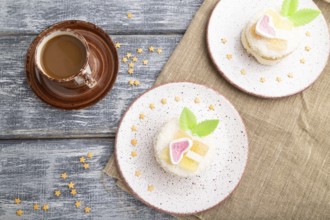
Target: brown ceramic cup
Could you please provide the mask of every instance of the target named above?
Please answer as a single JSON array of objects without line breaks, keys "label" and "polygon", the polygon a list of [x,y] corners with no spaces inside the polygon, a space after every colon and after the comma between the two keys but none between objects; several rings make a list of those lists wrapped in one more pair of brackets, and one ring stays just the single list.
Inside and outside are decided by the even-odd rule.
[{"label": "brown ceramic cup", "polygon": [[[66,88],[73,89],[83,86],[87,86],[90,88],[96,87],[97,83],[93,76],[93,72],[89,63],[91,59],[90,54],[89,48],[88,44],[86,40],[82,35],[77,32],[70,29],[62,29],[60,30],[55,30],[49,33],[41,39],[37,46],[36,45],[36,50],[34,62],[35,62],[36,70],[40,73],[42,77],[52,81]],[[42,64],[42,53],[43,49],[47,43],[52,39],[58,36],[62,36],[63,35],[68,35],[76,38],[81,42],[85,49],[85,59],[84,63],[79,71],[65,78],[55,78],[48,74],[47,73]]]}]

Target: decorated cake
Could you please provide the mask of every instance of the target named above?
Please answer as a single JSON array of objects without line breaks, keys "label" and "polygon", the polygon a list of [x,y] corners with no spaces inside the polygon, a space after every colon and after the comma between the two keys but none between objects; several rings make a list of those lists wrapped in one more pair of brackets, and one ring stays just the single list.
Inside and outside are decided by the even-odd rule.
[{"label": "decorated cake", "polygon": [[209,165],[212,161],[212,158],[215,152],[215,143],[212,134],[217,127],[219,122],[217,119],[211,120],[206,120],[198,123],[196,117],[192,111],[187,108],[184,108],[179,119],[175,118],[166,123],[159,132],[156,138],[154,147],[156,159],[162,168],[168,172],[178,176],[184,177],[197,175],[203,172]]},{"label": "decorated cake", "polygon": [[241,33],[241,40],[242,44],[249,54],[254,56],[258,62],[264,65],[275,65],[289,55],[299,47],[303,34],[300,27],[311,22],[313,20],[320,14],[319,10],[306,8],[298,10],[299,0],[284,0],[282,6],[281,10],[269,9],[264,10],[256,14],[248,23]]}]

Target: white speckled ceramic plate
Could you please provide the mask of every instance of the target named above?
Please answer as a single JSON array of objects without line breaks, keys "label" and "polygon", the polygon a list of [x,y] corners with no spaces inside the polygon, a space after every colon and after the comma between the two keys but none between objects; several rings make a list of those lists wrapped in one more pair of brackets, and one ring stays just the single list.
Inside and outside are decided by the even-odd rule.
[{"label": "white speckled ceramic plate", "polygon": [[[267,98],[277,98],[292,95],[302,91],[311,85],[319,76],[323,70],[328,60],[330,46],[328,26],[323,16],[321,15],[310,23],[302,27],[304,36],[302,43],[298,49],[278,64],[274,66],[265,66],[258,63],[253,57],[248,55],[246,51],[241,44],[240,36],[243,29],[249,20],[257,13],[267,8],[281,8],[282,0],[220,0],[213,12],[210,18],[208,26],[207,35],[208,48],[213,61],[223,77],[236,87],[250,94]],[[314,2],[310,0],[301,0],[298,8],[317,8]],[[227,54],[232,54],[232,60],[226,59]],[[308,53],[305,49],[306,46],[312,48]],[[306,60],[304,64],[299,61],[302,59]],[[224,44],[221,39],[228,40]],[[311,36],[305,36],[308,31]],[[243,75],[240,71],[243,70]]]},{"label": "white speckled ceramic plate", "polygon": [[[205,86],[184,82],[167,84],[157,87],[147,92],[137,99],[129,108],[122,119],[117,133],[115,151],[118,167],[123,178],[134,195],[148,205],[161,211],[173,214],[190,214],[200,212],[210,208],[218,204],[232,193],[238,184],[244,171],[248,156],[248,143],[246,130],[239,114],[227,99],[215,91]],[[208,170],[201,175],[189,178],[177,177],[165,172],[159,165],[154,157],[153,142],[160,128],[168,121],[179,116],[184,107],[188,107],[195,113],[199,120],[219,118],[220,122],[218,127],[213,134],[217,144],[215,157]],[[209,109],[210,105],[214,106],[214,110]],[[154,105],[154,109],[150,109],[150,104]],[[196,97],[201,102],[195,103]]]}]

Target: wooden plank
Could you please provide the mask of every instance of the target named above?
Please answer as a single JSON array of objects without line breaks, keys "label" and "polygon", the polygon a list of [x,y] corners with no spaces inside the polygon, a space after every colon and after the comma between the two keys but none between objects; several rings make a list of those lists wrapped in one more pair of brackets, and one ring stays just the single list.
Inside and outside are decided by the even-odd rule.
[{"label": "wooden plank", "polygon": [[[75,111],[66,111],[57,109],[42,102],[37,98],[27,84],[25,75],[24,64],[25,56],[27,48],[34,38],[33,36],[0,36],[0,139],[23,138],[34,138],[91,137],[105,137],[114,136],[118,122],[128,105],[140,94],[152,86],[157,76],[182,36],[183,35],[139,35],[131,36],[118,35],[112,36],[113,40],[123,43],[118,53],[122,57],[129,51],[135,54],[138,47],[142,47],[145,52],[141,55],[137,55],[139,60],[135,65],[135,73],[131,77],[127,72],[128,68],[127,64],[121,63],[120,71],[115,84],[114,88],[105,98],[95,105],[86,109]],[[163,54],[150,53],[146,50],[151,45],[162,48]],[[141,85],[137,87],[128,86],[128,79],[140,79]],[[142,63],[142,59],[148,59],[149,63],[146,67]]]},{"label": "wooden plank", "polygon": [[[106,190],[101,180],[101,172],[109,158],[113,150],[113,139],[74,139],[70,140],[48,140],[0,141],[0,219],[16,219],[16,209],[23,209],[25,214],[20,219],[134,219],[172,219],[170,216],[157,212],[146,206],[127,193],[118,188],[111,177],[105,179]],[[87,159],[91,169],[84,170],[78,159],[82,156],[86,156],[87,152],[92,152],[94,155],[92,159]],[[50,209],[46,212],[40,211],[33,211],[32,207],[35,202],[41,205],[45,203],[49,204]],[[70,181],[73,181],[78,194],[74,197],[70,195],[67,185]],[[92,210],[91,214],[85,214],[82,209],[86,206],[91,206]],[[79,209],[75,209],[74,202],[79,199],[83,205]],[[66,180],[60,179],[61,172],[67,172],[69,177]],[[53,194],[56,189],[61,190],[62,195],[58,198]],[[18,196],[23,202],[19,205],[14,204],[14,200]]]},{"label": "wooden plank", "polygon": [[[28,1],[24,0],[1,0],[0,5],[0,35],[7,34],[22,33],[35,34],[52,24],[61,21],[71,19],[78,19],[92,22],[102,27],[111,34],[127,34],[176,33],[182,34],[186,29],[191,19],[203,1],[203,0],[170,1],[150,0],[128,0],[114,1],[92,0],[73,0],[67,1],[37,0],[32,0]],[[127,12],[132,12],[134,16],[131,20],[127,18]]]}]

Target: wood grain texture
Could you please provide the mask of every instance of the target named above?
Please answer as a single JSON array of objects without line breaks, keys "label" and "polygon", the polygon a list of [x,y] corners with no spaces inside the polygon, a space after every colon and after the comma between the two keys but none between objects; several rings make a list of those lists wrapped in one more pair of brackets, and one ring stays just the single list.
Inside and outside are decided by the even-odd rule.
[{"label": "wood grain texture", "polygon": [[[111,178],[107,178],[105,182],[106,190],[101,180],[101,173],[110,155],[113,151],[113,139],[95,139],[91,140],[83,139],[78,139],[74,140],[27,140],[17,141],[9,140],[0,142],[0,219],[64,219],[158,219],[172,219],[171,217],[153,210],[143,204],[127,193],[118,188]],[[90,170],[84,170],[81,163],[79,161],[79,157],[86,156],[87,152],[92,152],[94,155],[92,159],[86,158],[90,166]],[[39,211],[35,211],[31,208],[35,202],[41,205],[45,203],[49,204],[50,208],[48,212]],[[70,195],[67,185],[69,181],[73,181],[78,194],[74,197]],[[86,214],[82,211],[85,206],[90,206],[92,210],[91,214]],[[75,208],[74,202],[79,199],[83,204],[79,209]],[[25,214],[19,218],[15,213],[17,209],[22,209]],[[67,172],[69,176],[66,180],[60,179],[61,172]],[[61,190],[62,195],[58,198],[53,194],[56,189]],[[19,205],[14,204],[14,200],[18,196],[23,202]]]},{"label": "wood grain texture", "polygon": [[[186,29],[191,19],[203,1],[203,0],[168,1],[156,0],[126,0],[114,1],[86,0],[57,1],[47,0],[35,0],[31,1],[19,0],[0,0],[0,35],[21,33],[28,34],[36,34],[46,27],[57,22],[70,19],[79,19],[89,21],[101,26],[108,32],[112,34],[132,34],[171,33],[182,34]],[[132,12],[134,16],[130,21],[127,17],[128,12]]]},{"label": "wood grain texture", "polygon": [[[105,98],[95,105],[82,110],[72,111],[65,111],[49,106],[41,101],[35,95],[27,84],[24,67],[24,63],[26,51],[29,45],[33,41],[34,36],[4,36],[0,37],[0,110],[1,114],[0,121],[0,139],[23,138],[42,138],[95,137],[105,137],[114,136],[118,122],[128,105],[140,94],[151,87],[160,71],[182,36],[180,35],[140,35],[130,36],[116,35],[112,37],[114,41],[122,43],[122,47],[118,49],[120,59],[128,52],[131,52],[139,58],[134,67],[135,72],[132,76],[127,73],[128,67],[128,63],[120,62],[120,70],[114,88]],[[148,47],[152,45],[157,48],[162,48],[162,54],[152,53],[148,52]],[[129,79],[138,79],[142,84],[137,87],[133,87],[128,84]],[[141,54],[137,54],[136,49],[140,47],[145,51]],[[142,59],[148,59],[149,62],[146,66],[142,64]]]}]

